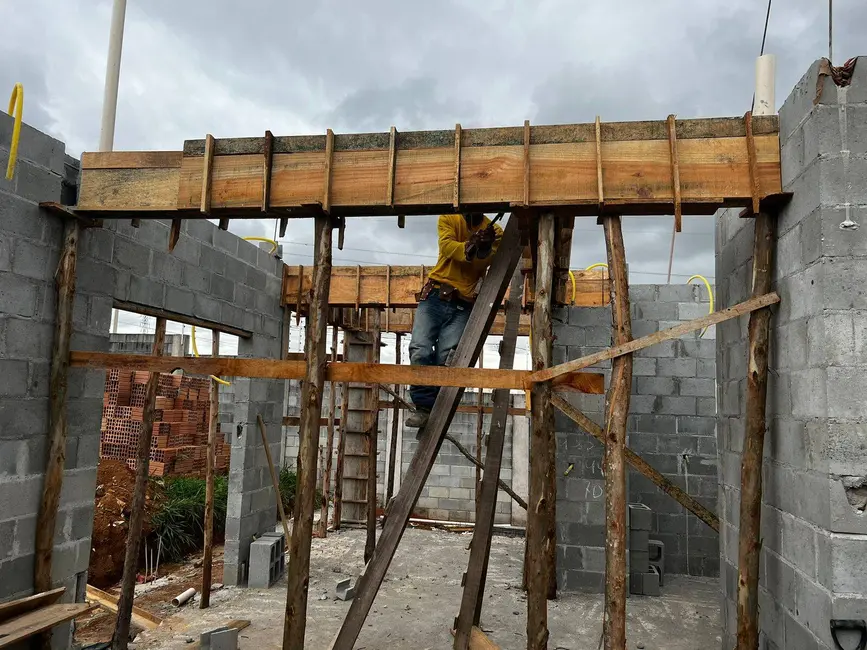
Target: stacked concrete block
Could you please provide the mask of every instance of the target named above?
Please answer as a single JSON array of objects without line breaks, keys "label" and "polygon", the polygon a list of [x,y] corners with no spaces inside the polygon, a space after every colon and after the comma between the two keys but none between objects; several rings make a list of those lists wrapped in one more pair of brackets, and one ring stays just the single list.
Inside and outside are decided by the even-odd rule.
[{"label": "stacked concrete block", "polygon": [[[713,327],[703,334],[698,332],[642,350],[633,355],[633,381],[626,443],[665,476],[712,510],[716,510],[715,368]],[[585,557],[597,557],[605,542],[603,446],[560,413],[555,414],[558,443],[558,500],[557,505],[560,588],[599,591],[603,588],[604,568],[589,568]],[[638,472],[628,470],[628,499],[653,509],[650,537],[663,541],[667,548],[664,571],[681,574],[717,576],[719,564],[717,535]],[[709,306],[706,288],[686,285],[637,285],[630,287],[633,335],[640,337],[707,314]],[[577,307],[555,311],[554,363],[560,363],[605,349],[611,345],[611,309]],[[565,397],[598,424],[603,425],[604,396],[570,394]],[[610,362],[595,368],[606,374],[606,386]]]},{"label": "stacked concrete block", "polygon": [[652,511],[645,504],[628,504],[628,535],[630,590],[630,594],[653,596],[660,596],[660,575],[658,569],[651,566],[649,553],[650,541],[649,535],[652,524]]},{"label": "stacked concrete block", "polygon": [[254,542],[250,546],[248,587],[255,588],[268,588],[280,579],[285,571],[285,535],[281,533],[268,532]]},{"label": "stacked concrete block", "polygon": [[[762,517],[762,548],[759,602],[762,648],[834,648],[830,622],[836,619],[864,619],[867,579],[863,558],[867,550],[867,520],[862,487],[867,481],[867,408],[865,400],[867,305],[865,294],[867,243],[867,61],[862,56],[857,63],[850,87],[837,88],[829,76],[819,76],[819,61],[810,68],[780,109],[783,190],[795,193],[777,219],[773,289],[781,295],[781,303],[772,310]],[[719,438],[722,587],[724,594],[724,645],[732,646],[736,632],[737,574],[741,455],[743,447],[748,318],[723,323],[718,331],[717,372],[720,400]],[[726,210],[717,216],[717,270],[720,309],[749,297],[752,268],[753,222]],[[817,86],[823,90],[817,103]]]}]

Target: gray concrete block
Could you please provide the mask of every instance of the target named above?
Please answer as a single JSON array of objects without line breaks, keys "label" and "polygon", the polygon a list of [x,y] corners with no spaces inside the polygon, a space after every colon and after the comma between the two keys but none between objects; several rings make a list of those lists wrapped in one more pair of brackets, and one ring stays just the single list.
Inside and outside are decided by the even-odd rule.
[{"label": "gray concrete block", "polygon": [[12,315],[30,318],[36,315],[40,294],[40,284],[13,273],[0,272],[0,313],[7,315]]},{"label": "gray concrete block", "polygon": [[805,628],[787,611],[783,610],[782,615],[784,623],[784,647],[789,648],[796,648],[806,650],[818,650],[819,646],[816,637]]},{"label": "gray concrete block", "polygon": [[697,363],[696,359],[686,358],[660,358],[657,362],[657,372],[660,377],[695,377],[697,370]]},{"label": "gray concrete block", "polygon": [[668,377],[638,377],[636,382],[637,384],[637,390],[639,394],[650,395],[671,395],[675,394],[675,383],[673,379]]},{"label": "gray concrete block", "polygon": [[862,369],[829,367],[827,371],[827,413],[831,418],[852,419],[862,419],[867,417],[867,406],[863,399],[859,399],[858,395],[864,396],[867,385],[867,377]]},{"label": "gray concrete block", "polygon": [[32,590],[32,586],[34,566],[34,555],[28,554],[5,561],[0,562],[0,597],[5,597],[22,592]]},{"label": "gray concrete block", "polygon": [[45,219],[42,212],[35,203],[29,202],[9,192],[5,192],[0,189],[0,231],[40,241],[43,239]]},{"label": "gray concrete block", "polygon": [[217,298],[231,302],[234,300],[235,286],[235,282],[231,279],[217,275],[213,275],[211,278],[210,294]]},{"label": "gray concrete block", "polygon": [[129,301],[148,306],[159,308],[163,308],[165,303],[165,291],[166,287],[163,283],[155,281],[147,277],[140,277],[133,275],[130,280],[129,295]]},{"label": "gray concrete block", "polygon": [[[676,342],[669,340],[654,345],[644,350],[644,356],[656,358],[660,361],[666,359],[675,357],[676,346]],[[657,367],[661,375],[661,370],[658,362]]]},{"label": "gray concrete block", "polygon": [[36,202],[53,201],[60,201],[61,195],[63,178],[57,173],[51,172],[30,163],[25,160],[18,159],[15,172],[16,193],[23,198]]},{"label": "gray concrete block", "polygon": [[679,386],[680,394],[684,396],[711,397],[715,397],[715,380],[708,378],[685,378],[679,379]]},{"label": "gray concrete block", "polygon": [[[633,338],[639,338],[651,335],[659,331],[659,321],[641,320],[632,320],[632,334]],[[635,353],[634,357],[638,359],[646,356],[647,348],[646,348]]]},{"label": "gray concrete block", "polygon": [[3,370],[0,374],[0,396],[5,397],[21,397],[27,394],[28,390],[28,365],[27,361],[21,360],[3,360]]},{"label": "gray concrete block", "polygon": [[826,416],[828,408],[827,391],[827,372],[820,368],[814,368],[801,371],[790,372],[789,378],[792,400],[792,412],[794,416],[821,417]]},{"label": "gray concrete block", "polygon": [[58,249],[24,239],[18,239],[7,242],[11,245],[15,245],[12,254],[12,265],[11,270],[18,275],[39,280],[51,279],[56,268],[59,257]]},{"label": "gray concrete block", "polygon": [[633,376],[638,377],[652,377],[656,375],[656,359],[652,358],[647,358],[635,356],[633,359]]},{"label": "gray concrete block", "polygon": [[212,232],[214,244],[214,247],[219,250],[224,251],[233,257],[237,257],[238,255],[239,244],[241,241],[238,236],[228,231],[221,230],[218,228]]},{"label": "gray concrete block", "polygon": [[129,270],[134,276],[143,277],[147,277],[150,269],[150,261],[151,249],[147,248],[135,242],[119,237],[115,239],[113,255],[113,263],[117,268]]},{"label": "gray concrete block", "polygon": [[692,397],[670,397],[662,396],[655,399],[654,413],[680,415],[695,415],[696,411],[696,398]]},{"label": "gray concrete block", "polygon": [[[225,275],[227,262],[229,258],[222,252],[206,246],[201,246],[199,267],[203,270],[221,275]],[[229,274],[228,277],[240,278],[245,276]],[[218,229],[214,234],[225,232]]]},{"label": "gray concrete block", "polygon": [[675,303],[658,301],[643,303],[637,303],[633,301],[632,306],[633,317],[637,320],[659,321],[666,320],[678,320],[678,305]]},{"label": "gray concrete block", "polygon": [[193,315],[197,317],[215,322],[219,322],[221,311],[222,303],[206,295],[199,293],[195,293],[193,299]]},{"label": "gray concrete block", "polygon": [[156,251],[152,251],[151,264],[151,276],[156,280],[171,285],[180,286],[183,282],[183,276],[185,264],[173,255],[166,254],[162,254]]}]

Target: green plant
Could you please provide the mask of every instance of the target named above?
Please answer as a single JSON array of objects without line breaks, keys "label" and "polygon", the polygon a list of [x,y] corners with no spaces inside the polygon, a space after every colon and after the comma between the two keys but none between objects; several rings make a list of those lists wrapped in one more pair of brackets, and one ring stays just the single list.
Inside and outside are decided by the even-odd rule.
[{"label": "green plant", "polygon": [[[279,487],[284,509],[288,518],[293,517],[295,500],[297,493],[297,473],[285,466],[281,468],[279,476]],[[317,489],[315,497],[315,508],[320,508],[323,500],[321,489]]]},{"label": "green plant", "polygon": [[[204,479],[185,477],[165,479],[158,508],[151,518],[152,534],[157,542],[161,542],[161,557],[168,561],[180,561],[187,554],[202,547],[204,538],[204,518],[206,486]],[[221,539],[225,532],[228,485],[227,476],[216,476],[214,484],[214,536]]]}]

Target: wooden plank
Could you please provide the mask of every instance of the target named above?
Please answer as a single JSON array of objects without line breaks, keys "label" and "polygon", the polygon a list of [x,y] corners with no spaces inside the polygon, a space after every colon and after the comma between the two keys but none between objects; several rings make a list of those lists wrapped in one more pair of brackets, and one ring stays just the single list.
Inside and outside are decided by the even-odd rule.
[{"label": "wooden plank", "polygon": [[[738,567],[737,629],[738,650],[758,647],[758,591],[761,545],[762,467],[766,420],[770,309],[764,308],[750,314],[748,330],[748,357],[744,439],[741,463],[741,498],[739,526]],[[775,239],[775,217],[765,212],[758,212],[755,219],[752,295],[754,299],[771,291]]]},{"label": "wooden plank", "polygon": [[[202,582],[200,602],[200,609],[209,608],[211,587],[214,525],[214,482],[216,458],[216,446],[217,432],[219,428],[219,382],[211,377],[209,389],[209,417],[207,447],[206,474],[206,489],[204,519],[204,542],[202,572]],[[212,331],[212,357],[217,358],[219,354],[219,331]]]},{"label": "wooden plank", "polygon": [[210,214],[212,202],[212,190],[214,163],[214,138],[209,133],[206,137],[205,152],[203,160],[201,180],[200,212],[206,215]]},{"label": "wooden plank", "polygon": [[323,387],[326,377],[327,306],[332,256],[332,230],[329,217],[324,213],[315,218],[315,267],[313,303],[307,319],[305,353],[307,360],[301,398],[301,425],[299,431],[297,514],[292,533],[287,582],[287,594],[283,640],[283,650],[291,650],[304,647],[307,613],[307,604],[314,503],[316,490],[317,462]]},{"label": "wooden plank", "polygon": [[751,190],[751,206],[753,214],[759,214],[760,210],[760,202],[763,197],[759,179],[758,160],[756,150],[756,144],[752,126],[753,120],[752,112],[748,111],[745,115],[744,119],[745,125],[745,138],[747,151],[749,174]]},{"label": "wooden plank", "polygon": [[[509,407],[507,415],[512,416],[526,416],[528,411],[524,408]],[[477,407],[470,405],[461,405],[456,410],[456,412],[463,413],[477,413]],[[380,409],[387,408],[394,406],[394,403],[389,401],[380,401],[379,406]],[[493,407],[489,406],[484,406],[482,410],[486,414],[491,414],[493,411]],[[397,407],[402,410],[409,408],[412,408],[398,402]],[[288,419],[284,418],[284,422]]]},{"label": "wooden plank", "polygon": [[[273,135],[270,130],[266,130],[264,141],[263,172],[263,181],[262,212],[267,214],[270,209],[271,179],[273,160]],[[283,236],[284,232],[280,234]]]},{"label": "wooden plank", "polygon": [[[340,629],[330,646],[334,650],[351,650],[355,643],[401,539],[414,507],[434,463],[444,435],[447,431],[463,392],[458,388],[447,388],[440,391],[419,445],[397,495],[389,511],[376,552],[359,580],[359,588]],[[521,252],[519,241],[517,220],[510,220],[506,225],[499,249],[482,283],[479,299],[475,303],[453,359],[454,366],[464,368],[474,365],[484,345],[488,330],[520,258]]]},{"label": "wooden plank", "polygon": [[[382,332],[407,334],[411,333],[413,324],[415,308],[396,308],[390,315],[387,329],[383,326]],[[491,328],[490,335],[502,335],[505,324],[505,318],[503,313],[499,312],[496,317],[494,323]],[[530,324],[531,314],[522,312],[519,327],[519,336],[528,336],[530,331]],[[352,328],[348,320],[339,320],[338,323],[348,329]]]},{"label": "wooden plank", "polygon": [[284,537],[287,545],[291,543],[291,536],[288,525],[288,520],[285,513],[281,495],[278,475],[271,454],[264,421],[261,414],[257,414],[257,424],[265,453],[267,463],[276,499],[278,512],[284,533]]},{"label": "wooden plank", "polygon": [[181,218],[172,218],[168,243],[168,247],[169,253],[173,251],[180,237],[182,220]]},{"label": "wooden plank", "polygon": [[190,316],[184,315],[143,304],[115,299],[112,306],[117,309],[143,315],[170,320],[205,329],[216,331],[246,339],[250,339],[252,335],[251,331],[238,328]]},{"label": "wooden plank", "polygon": [[[645,123],[600,123],[601,162],[597,154],[595,124],[532,127],[528,159],[524,150],[524,129],[462,130],[459,163],[455,157],[455,132],[448,132],[452,141],[411,132],[402,133],[391,163],[389,133],[373,138],[349,148],[339,145],[357,136],[335,136],[330,207],[338,214],[419,214],[454,209],[456,188],[460,205],[482,209],[525,204],[525,186],[529,186],[528,203],[535,206],[578,206],[585,215],[594,214],[598,206],[600,161],[605,204],[620,205],[626,214],[670,213],[674,197],[668,132],[665,121]],[[712,213],[719,204],[751,205],[752,196],[745,126],[726,120],[677,120],[676,129],[684,213]],[[202,167],[200,155],[185,155],[179,167],[104,169],[83,167],[80,210],[152,210],[199,209],[201,203]],[[318,136],[315,147],[290,149],[293,138],[274,138],[271,207],[287,208],[296,216],[312,215],[309,205],[322,203],[326,158],[324,137]],[[233,210],[232,218],[251,218],[261,215],[263,138],[252,138],[256,145],[240,149],[250,153],[224,155],[224,140],[217,140],[211,208]],[[777,118],[754,119],[755,165],[761,197],[781,192]],[[530,162],[529,184],[525,184],[525,157]],[[394,190],[389,198],[390,176],[393,168]],[[423,141],[437,146],[418,147]]]},{"label": "wooden plank", "polygon": [[524,173],[523,182],[523,206],[528,208],[530,199],[530,184],[531,180],[530,171],[530,153],[531,137],[530,124],[529,120],[525,120],[524,124],[523,145],[523,169]]},{"label": "wooden plank", "polygon": [[49,605],[7,621],[0,624],[0,648],[11,647],[18,643],[43,632],[48,632],[51,628],[94,610],[98,606],[79,603],[71,604],[55,604]]},{"label": "wooden plank", "polygon": [[[327,528],[330,493],[330,478],[332,467],[332,461],[334,445],[334,436],[336,401],[336,384],[332,381],[330,384],[328,417],[326,422],[327,428],[326,440],[325,465],[323,475],[323,486],[322,490],[323,500],[320,516],[319,536],[323,538],[327,537]],[[337,349],[338,327],[332,327],[331,356],[332,363],[337,361],[338,354]],[[322,423],[320,418],[320,427]]]},{"label": "wooden plank", "polygon": [[597,182],[597,193],[598,203],[600,207],[604,205],[605,200],[603,178],[603,160],[601,133],[601,125],[600,118],[597,114],[595,123],[596,147],[596,160]]},{"label": "wooden plank", "polygon": [[[605,609],[603,632],[605,650],[621,650],[626,647],[627,551],[626,488],[626,472],[624,456],[632,381],[633,360],[631,353],[613,358],[611,380],[607,398],[604,473],[606,533]],[[620,216],[603,216],[602,220],[605,235],[609,272],[611,276],[612,318],[615,345],[623,345],[632,339],[626,256]]]},{"label": "wooden plank", "polygon": [[333,152],[334,134],[331,129],[327,129],[326,136],[326,144],[324,170],[324,179],[323,184],[324,186],[322,200],[322,209],[326,214],[330,212],[332,198],[331,194],[332,180],[332,172],[334,160]]},{"label": "wooden plank", "polygon": [[[116,624],[112,640],[112,650],[126,650],[128,643],[138,564],[140,553],[145,510],[146,490],[149,473],[150,452],[155,411],[155,404],[159,375],[152,370],[146,386],[141,432],[137,450],[133,497],[130,511],[123,572]],[[152,355],[158,358],[163,352],[166,328],[166,320],[158,317],[155,327]]]},{"label": "wooden plank", "polygon": [[77,220],[66,220],[63,227],[63,243],[55,277],[57,297],[49,381],[50,390],[49,413],[49,443],[45,463],[45,474],[36,526],[34,570],[34,589],[38,592],[48,592],[52,587],[52,560],[57,514],[63,482],[68,425],[67,395],[68,391],[69,354],[73,325],[78,247],[81,228]]},{"label": "wooden plank", "polygon": [[[364,559],[365,563],[369,562],[374,553],[376,545],[376,516],[377,500],[376,496],[377,480],[377,447],[378,425],[378,389],[374,387],[367,396],[368,407],[371,411],[371,415],[368,420],[366,440],[368,453],[367,466],[366,543],[365,541]],[[371,355],[373,363],[378,363],[380,358],[381,342],[381,335],[380,331],[381,315],[379,310],[375,309],[372,313],[369,331],[373,344]]]},{"label": "wooden plank", "polygon": [[2,622],[29,612],[41,607],[55,603],[62,595],[65,591],[65,587],[61,587],[48,591],[37,593],[33,595],[13,600],[8,602],[0,603],[0,622]]},{"label": "wooden plank", "polygon": [[500,650],[500,647],[491,641],[479,627],[473,626],[471,629],[468,647],[469,650]]},{"label": "wooden plank", "polygon": [[[554,529],[549,524],[556,496],[550,493],[550,474],[556,470],[551,462],[551,439],[553,435],[553,412],[550,405],[551,385],[549,381],[534,384],[531,399],[530,473],[528,502],[533,505],[527,511],[526,553],[527,567],[527,650],[546,650],[549,633],[547,626],[547,599],[555,568],[551,561],[553,557],[548,550],[549,545],[555,548],[555,539],[549,539],[549,531]],[[553,288],[553,267],[555,226],[553,214],[547,213],[539,218],[538,253],[536,269],[536,287],[537,301],[533,314],[533,334],[531,348],[533,369],[540,370],[550,365],[552,353],[551,293]]]},{"label": "wooden plank", "polygon": [[[697,517],[715,531],[719,533],[719,520],[717,516],[655,469],[635,452],[626,446],[624,450],[626,460],[629,464],[652,482],[661,490],[670,496],[686,509]],[[559,395],[553,395],[552,404],[587,432],[604,444],[605,436],[603,429]]]},{"label": "wooden plank", "polygon": [[81,156],[81,168],[94,170],[103,169],[123,169],[180,168],[183,157],[183,151],[135,151],[119,152],[108,151],[104,152],[83,152]]},{"label": "wooden plank", "polygon": [[[420,289],[421,266],[359,266],[334,267],[329,290],[329,307],[364,307],[373,306],[397,308],[415,308],[418,304],[416,296]],[[575,306],[603,306],[609,302],[608,284],[605,273],[599,269],[590,271],[582,270],[572,271],[575,278]],[[281,302],[305,310],[309,300],[313,270],[311,266],[285,265]],[[535,299],[532,291],[527,291],[526,303],[532,305]],[[571,301],[571,283],[569,296]]]},{"label": "wooden plank", "polygon": [[[277,379],[304,379],[307,365],[305,361],[268,359],[192,357],[168,357],[156,358],[143,355],[72,351],[70,355],[70,366],[75,367],[102,368],[125,368],[142,371],[169,372],[180,369],[190,374]],[[421,385],[521,389],[532,376],[532,371],[430,366],[416,366],[364,363],[328,363],[325,372],[327,381],[366,383],[398,383],[404,385]],[[602,374],[578,372],[559,380],[563,387],[591,394],[603,394]]]},{"label": "wooden plank", "polygon": [[454,152],[454,170],[453,193],[453,208],[457,211],[460,207],[461,162],[461,125],[457,123],[455,127]]},{"label": "wooden plank", "polygon": [[[88,584],[86,587],[86,599],[97,604],[101,607],[116,614],[117,610],[118,597]],[[132,621],[138,628],[149,630],[156,629],[162,623],[162,619],[139,607],[133,605],[132,612]]]},{"label": "wooden plank", "polygon": [[[397,129],[393,126],[390,127],[389,142],[388,165],[388,172],[387,189],[386,204],[390,206],[394,205],[394,189],[396,162],[397,138]],[[399,222],[399,227],[402,227]]]},{"label": "wooden plank", "polygon": [[667,126],[669,137],[669,144],[671,163],[671,170],[673,193],[673,197],[675,224],[675,232],[681,232],[682,226],[682,199],[680,181],[678,151],[677,147],[676,122],[674,115],[669,115],[667,122]]},{"label": "wooden plank", "polygon": [[[341,526],[342,516],[343,483],[345,463],[346,443],[346,415],[348,408],[348,385],[344,382],[341,386],[341,411],[339,437],[335,475],[333,526],[335,530],[339,530]],[[343,343],[343,358],[348,359],[350,332],[344,332]]]},{"label": "wooden plank", "polygon": [[[490,431],[482,481],[477,483],[478,495],[476,520],[460,608],[457,619],[454,646],[455,650],[466,650],[471,640],[471,626],[479,624],[484,593],[497,499],[497,487],[505,485],[500,478],[507,414],[510,398],[510,391],[498,390],[493,394],[494,413],[491,420]],[[500,368],[509,368],[513,366],[516,347],[518,322],[521,309],[519,300],[507,301],[506,310],[507,326],[500,354]],[[510,285],[515,295],[524,281],[520,270],[515,270]],[[481,464],[465,453],[477,467],[481,469]],[[454,439],[446,435],[461,451],[461,446]],[[513,491],[506,490],[517,499]],[[481,391],[478,402],[481,406]],[[478,417],[482,420],[482,411]]]},{"label": "wooden plank", "polygon": [[770,292],[764,295],[752,298],[730,308],[662,330],[650,335],[624,343],[590,355],[549,368],[543,371],[534,372],[530,377],[531,382],[545,381],[566,373],[576,371],[619,356],[632,353],[658,343],[680,337],[687,333],[732,319],[779,302],[781,297],[775,292]]},{"label": "wooden plank", "polygon": [[[396,463],[397,441],[398,441],[400,417],[400,411],[403,406],[395,399],[393,404],[391,432],[389,442],[389,454],[387,467],[388,474],[386,484],[385,504],[387,505],[391,500],[393,493],[395,477],[399,470],[395,467]],[[396,334],[395,359],[395,365],[401,365],[402,348],[401,343],[402,334]],[[399,397],[400,384],[394,384],[394,396]],[[382,401],[378,407],[383,408]]]}]

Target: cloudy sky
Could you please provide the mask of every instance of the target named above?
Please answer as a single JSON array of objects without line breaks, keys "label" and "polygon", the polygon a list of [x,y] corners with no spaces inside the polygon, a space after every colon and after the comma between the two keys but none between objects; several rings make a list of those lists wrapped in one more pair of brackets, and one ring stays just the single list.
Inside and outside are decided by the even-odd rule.
[{"label": "cloudy sky", "polygon": [[[217,137],[260,135],[266,128],[278,135],[335,132],[406,130],[465,127],[563,123],[626,120],[742,115],[749,108],[767,4],[762,0],[620,0],[613,2],[578,0],[427,0],[423,2],[388,0],[321,0],[314,2],[264,0],[128,0],[115,143],[115,149],[180,149],[184,140],[212,133]],[[25,121],[65,141],[71,155],[97,148],[111,5],[107,0],[30,0],[16,3],[0,24],[0,92],[19,81],[26,87]],[[827,55],[827,3],[822,0],[777,0],[771,11],[766,50],[778,56],[777,99],[778,106],[814,59]],[[350,220],[345,250],[335,252],[335,263],[433,263],[436,255],[435,218],[414,217],[399,231],[393,218]],[[632,282],[665,282],[672,217],[624,219],[624,231]],[[713,223],[710,217],[685,217],[674,260],[675,281],[696,273],[713,276]],[[867,28],[867,1],[835,1],[835,62],[854,56]],[[573,246],[574,269],[605,259],[603,236],[594,219],[578,219]],[[312,221],[292,222],[283,246],[288,263],[311,263]],[[272,235],[274,222],[233,221],[232,230],[243,235]]]}]

